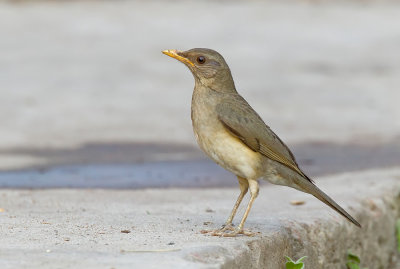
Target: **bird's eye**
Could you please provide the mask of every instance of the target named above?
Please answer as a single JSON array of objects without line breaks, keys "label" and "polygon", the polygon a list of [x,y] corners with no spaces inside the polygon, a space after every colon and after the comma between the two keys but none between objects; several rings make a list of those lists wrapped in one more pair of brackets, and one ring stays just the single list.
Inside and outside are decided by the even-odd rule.
[{"label": "bird's eye", "polygon": [[207,59],[203,56],[199,56],[197,59],[197,62],[200,64],[204,64],[206,60]]}]

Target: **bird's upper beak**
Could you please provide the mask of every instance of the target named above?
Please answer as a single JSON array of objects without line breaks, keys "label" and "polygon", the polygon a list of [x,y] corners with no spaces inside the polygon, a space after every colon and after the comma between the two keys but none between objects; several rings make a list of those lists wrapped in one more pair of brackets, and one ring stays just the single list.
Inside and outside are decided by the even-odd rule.
[{"label": "bird's upper beak", "polygon": [[166,50],[162,51],[162,53],[167,55],[180,61],[185,64],[192,66],[194,66],[194,63],[190,61],[190,60],[185,57],[181,56],[182,54],[182,52],[177,50]]}]

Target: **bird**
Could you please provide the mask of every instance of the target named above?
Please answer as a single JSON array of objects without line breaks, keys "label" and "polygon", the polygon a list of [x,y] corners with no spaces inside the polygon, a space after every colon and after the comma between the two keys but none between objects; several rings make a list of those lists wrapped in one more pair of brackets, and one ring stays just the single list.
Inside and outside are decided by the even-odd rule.
[{"label": "bird", "polygon": [[[196,48],[185,51],[173,50],[164,50],[162,53],[176,59],[186,65],[193,75],[195,83],[191,104],[191,117],[194,134],[199,147],[204,151],[206,155],[219,165],[236,175],[240,189],[240,193],[234,206],[225,224],[221,228],[206,232],[215,236],[234,237],[238,235],[253,236],[252,232],[244,229],[244,225],[253,204],[259,193],[259,185],[258,180],[262,179],[274,184],[287,186],[312,195],[336,211],[352,223],[361,228],[360,224],[348,213],[331,198],[316,186],[313,180],[302,171],[293,154],[288,147],[271,129],[262,119],[259,115],[237,91],[230,69],[225,60],[217,51],[205,48]],[[234,227],[233,220],[240,204],[248,191],[250,191],[250,199],[244,214],[238,226]]]}]

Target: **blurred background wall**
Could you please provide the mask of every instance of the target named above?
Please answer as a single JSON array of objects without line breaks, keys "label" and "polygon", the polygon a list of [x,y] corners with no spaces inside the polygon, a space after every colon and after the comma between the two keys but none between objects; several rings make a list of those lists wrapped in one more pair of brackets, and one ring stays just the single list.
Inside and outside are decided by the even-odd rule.
[{"label": "blurred background wall", "polygon": [[133,1],[0,1],[0,168],[5,169],[47,163],[46,158],[25,153],[24,149],[34,150],[79,148],[90,143],[156,143],[194,147],[195,143],[191,129],[190,114],[191,93],[194,85],[192,76],[185,66],[161,54],[161,50],[168,49],[186,50],[195,47],[205,47],[217,50],[224,56],[231,68],[238,90],[280,137],[290,145],[313,142],[347,144],[400,146],[400,7],[397,2],[355,1],[333,3],[293,1]]}]

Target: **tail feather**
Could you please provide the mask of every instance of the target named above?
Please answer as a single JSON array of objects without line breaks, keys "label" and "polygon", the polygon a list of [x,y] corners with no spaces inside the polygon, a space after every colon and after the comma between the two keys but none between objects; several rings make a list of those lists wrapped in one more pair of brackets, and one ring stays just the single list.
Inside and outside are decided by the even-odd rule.
[{"label": "tail feather", "polygon": [[301,183],[303,184],[298,184],[301,188],[302,189],[308,193],[311,194],[318,199],[336,211],[348,220],[358,227],[361,228],[361,224],[357,221],[348,213],[331,198],[321,190],[315,185],[309,181],[302,180]]}]

